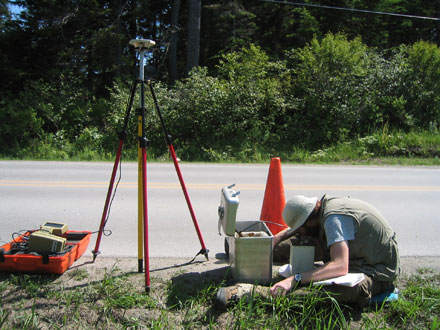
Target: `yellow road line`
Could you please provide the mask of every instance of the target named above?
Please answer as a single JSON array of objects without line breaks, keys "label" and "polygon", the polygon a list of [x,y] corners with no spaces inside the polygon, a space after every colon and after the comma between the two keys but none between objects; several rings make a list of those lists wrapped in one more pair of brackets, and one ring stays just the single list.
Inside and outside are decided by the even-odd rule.
[{"label": "yellow road line", "polygon": [[[288,184],[283,186],[285,190],[291,190],[336,191],[385,191],[438,192],[440,191],[440,186],[409,186],[397,185],[393,186],[389,185],[296,185]],[[19,187],[52,187],[75,188],[97,188],[108,187],[109,182],[75,181],[44,181],[0,180],[0,186]],[[189,183],[186,187],[190,189],[211,190],[219,190],[228,184],[214,183],[210,184],[200,183]],[[177,182],[147,182],[148,188],[163,189],[180,189],[180,184]],[[265,184],[237,184],[236,190],[265,190]],[[137,182],[120,182],[118,187],[125,188],[137,188]]]}]

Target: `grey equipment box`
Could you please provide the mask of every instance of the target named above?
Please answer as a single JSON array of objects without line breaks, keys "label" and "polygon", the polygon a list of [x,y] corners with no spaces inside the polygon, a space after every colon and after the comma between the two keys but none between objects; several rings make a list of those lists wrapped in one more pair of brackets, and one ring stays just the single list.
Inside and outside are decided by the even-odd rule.
[{"label": "grey equipment box", "polygon": [[314,269],[314,264],[315,246],[313,242],[307,239],[303,239],[298,235],[290,240],[290,264],[292,268],[292,274],[306,272]]},{"label": "grey equipment box", "polygon": [[233,185],[222,188],[220,206],[218,207],[219,221],[219,235],[221,226],[227,237],[226,239],[229,246],[229,263],[231,267],[233,278],[240,282],[257,283],[269,283],[272,279],[272,245],[273,237],[270,231],[264,222],[258,220],[254,221],[236,221],[237,210],[239,205],[238,192],[232,189],[236,185]]}]

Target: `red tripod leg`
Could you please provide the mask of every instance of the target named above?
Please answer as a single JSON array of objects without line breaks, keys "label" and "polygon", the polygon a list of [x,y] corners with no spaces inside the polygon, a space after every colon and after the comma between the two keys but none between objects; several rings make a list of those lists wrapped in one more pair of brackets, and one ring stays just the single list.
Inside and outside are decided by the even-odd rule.
[{"label": "red tripod leg", "polygon": [[143,216],[144,224],[143,222],[144,240],[144,256],[145,278],[145,289],[148,293],[150,289],[150,279],[149,260],[148,237],[148,229],[147,196],[147,182],[146,163],[147,159],[146,154],[146,149],[144,146],[142,149],[142,172],[143,206]]},{"label": "red tripod leg", "polygon": [[208,251],[206,248],[200,229],[189,197],[180,169],[174,149],[173,145],[169,143],[168,147],[173,160],[174,165],[184,194],[193,222],[196,231],[202,248],[199,254],[201,254],[205,255],[206,259],[208,259]]},{"label": "red tripod leg", "polygon": [[208,251],[203,240],[201,232],[197,222],[195,214],[192,207],[182,175],[180,169],[174,149],[171,140],[171,136],[168,134],[159,106],[151,81],[147,81],[149,85],[151,94],[153,98],[157,112],[165,135],[165,139],[172,157],[175,168],[183,191],[196,231],[202,248],[197,255],[202,254],[208,259]]},{"label": "red tripod leg", "polygon": [[100,226],[96,243],[95,248],[92,252],[93,254],[93,263],[99,253],[99,249],[100,243],[105,225],[107,220],[107,216],[113,190],[114,183],[119,163],[121,158],[124,141],[126,134],[128,123],[134,99],[136,89],[138,81],[135,81],[132,86],[131,89],[124,120],[123,128],[119,135],[120,139],[117,151],[112,173],[109,185],[104,208],[102,215]]},{"label": "red tripod leg", "polygon": [[100,243],[105,225],[109,206],[113,190],[115,178],[120,160],[122,151],[123,144],[123,140],[121,138],[118,148],[115,160],[111,177],[106,198],[104,209],[102,215],[100,226],[96,243],[94,250],[92,251],[93,255],[93,263],[99,253],[99,249]]}]

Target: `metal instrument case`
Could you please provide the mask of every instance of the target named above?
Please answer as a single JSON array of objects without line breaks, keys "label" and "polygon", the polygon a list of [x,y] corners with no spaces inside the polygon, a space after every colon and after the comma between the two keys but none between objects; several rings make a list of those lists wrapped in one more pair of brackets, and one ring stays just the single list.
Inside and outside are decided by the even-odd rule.
[{"label": "metal instrument case", "polygon": [[229,246],[229,263],[231,267],[233,278],[240,282],[257,283],[269,283],[272,279],[272,246],[273,236],[265,223],[259,220],[249,221],[236,221],[237,210],[239,205],[238,194],[240,193],[232,189],[233,185],[222,188],[220,205],[218,209],[219,217],[219,233],[221,226],[226,235],[226,239]]}]

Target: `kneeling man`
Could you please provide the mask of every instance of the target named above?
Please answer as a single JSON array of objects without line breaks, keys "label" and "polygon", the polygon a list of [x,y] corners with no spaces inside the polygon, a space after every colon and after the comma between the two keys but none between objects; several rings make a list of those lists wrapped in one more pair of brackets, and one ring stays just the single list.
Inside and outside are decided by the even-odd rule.
[{"label": "kneeling man", "polygon": [[312,237],[315,242],[317,252],[315,258],[322,260],[324,264],[308,272],[298,273],[279,282],[272,286],[270,290],[272,296],[283,295],[295,289],[298,285],[333,278],[351,273],[365,273],[365,279],[354,287],[334,285],[323,288],[327,291],[334,292],[337,301],[347,303],[356,303],[361,306],[367,304],[372,296],[393,289],[393,282],[400,273],[400,259],[395,234],[388,223],[380,212],[369,204],[357,199],[346,197],[333,197],[325,195],[319,200],[315,198],[308,198],[300,195],[294,197],[287,202],[283,212],[283,217],[289,228],[274,236],[274,249],[293,233],[298,233]]}]

